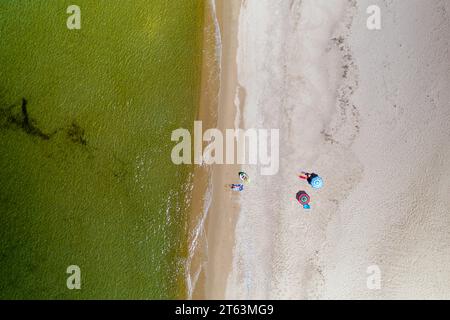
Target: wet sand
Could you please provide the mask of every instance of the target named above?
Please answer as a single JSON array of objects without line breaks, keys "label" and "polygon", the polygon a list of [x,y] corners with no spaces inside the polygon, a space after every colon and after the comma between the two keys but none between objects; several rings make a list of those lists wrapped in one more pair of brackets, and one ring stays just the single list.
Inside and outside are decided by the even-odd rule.
[{"label": "wet sand", "polygon": [[[234,229],[239,208],[238,199],[240,195],[230,191],[227,185],[238,181],[239,165],[213,165],[209,167],[200,167],[196,169],[203,172],[200,182],[205,188],[197,188],[198,192],[193,202],[198,204],[194,212],[200,212],[200,214],[194,214],[196,224],[190,229],[199,234],[199,238],[196,244],[194,264],[191,270],[191,275],[194,283],[191,294],[192,299],[224,299],[227,277],[230,272],[234,242]],[[208,104],[217,110],[215,114],[203,115],[200,119],[214,119],[215,127],[223,131],[235,128],[235,118],[236,114],[235,99],[237,87],[236,51],[237,45],[237,21],[240,5],[240,0],[226,1],[218,0],[215,9],[218,26],[221,30],[216,30],[216,36],[221,37],[215,46],[219,51],[215,57],[220,63],[218,72],[220,79],[214,79],[203,83],[203,87],[209,87],[214,81],[221,87],[216,91],[218,99],[210,98]],[[210,126],[204,124],[203,131]],[[211,71],[211,66],[206,67]],[[210,22],[214,25],[214,21]]]}]

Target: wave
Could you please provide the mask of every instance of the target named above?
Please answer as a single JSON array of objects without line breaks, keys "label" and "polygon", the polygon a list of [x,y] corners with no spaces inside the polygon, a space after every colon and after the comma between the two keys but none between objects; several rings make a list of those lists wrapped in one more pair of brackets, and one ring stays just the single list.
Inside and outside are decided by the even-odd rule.
[{"label": "wave", "polygon": [[[199,265],[197,270],[192,270],[194,258],[201,244],[205,245],[204,253],[207,254],[208,247],[207,238],[205,232],[205,223],[212,203],[213,195],[213,189],[210,169],[207,169],[208,181],[208,186],[203,201],[202,211],[195,225],[195,227],[190,233],[188,254],[185,271],[186,277],[187,299],[192,299],[193,293],[196,287],[196,285],[206,259],[204,259]],[[216,64],[218,68],[218,96],[220,96],[221,88],[222,62],[222,40],[221,31],[217,15],[216,0],[209,0],[209,6],[211,16],[213,21],[215,44],[215,54]],[[203,163],[199,166],[203,167]]]},{"label": "wave", "polygon": [[212,181],[211,176],[209,171],[208,174],[208,186],[203,199],[203,203],[204,203],[201,215],[199,217],[195,227],[190,234],[189,246],[188,255],[186,266],[186,277],[187,297],[189,300],[191,299],[197,283],[198,279],[203,267],[203,261],[199,266],[197,270],[196,269],[192,277],[193,272],[192,268],[194,256],[196,255],[197,251],[202,240],[204,240],[205,248],[204,252],[206,253],[208,249],[207,237],[206,237],[204,225],[212,202],[213,196],[213,192]]}]

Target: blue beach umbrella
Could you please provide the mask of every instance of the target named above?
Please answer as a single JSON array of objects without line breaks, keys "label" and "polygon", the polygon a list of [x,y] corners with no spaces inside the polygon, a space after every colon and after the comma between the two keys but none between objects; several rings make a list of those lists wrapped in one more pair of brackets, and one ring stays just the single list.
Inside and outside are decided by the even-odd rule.
[{"label": "blue beach umbrella", "polygon": [[319,189],[323,187],[323,181],[321,177],[317,176],[316,176],[312,178],[310,183],[313,188],[318,189]]}]

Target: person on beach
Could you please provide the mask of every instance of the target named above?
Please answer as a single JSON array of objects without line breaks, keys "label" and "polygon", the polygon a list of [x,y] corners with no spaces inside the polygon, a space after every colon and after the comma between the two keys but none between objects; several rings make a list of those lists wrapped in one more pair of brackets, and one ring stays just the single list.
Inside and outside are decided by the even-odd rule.
[{"label": "person on beach", "polygon": [[245,183],[250,183],[250,179],[246,172],[241,171],[240,173],[239,171],[239,178]]},{"label": "person on beach", "polygon": [[323,181],[321,177],[320,177],[315,173],[311,173],[303,172],[303,170],[299,176],[300,179],[308,180],[307,181],[313,188],[318,189],[322,187],[323,185]]},{"label": "person on beach", "polygon": [[230,186],[231,190],[236,191],[243,191],[244,187],[244,185],[242,184],[231,184]]}]

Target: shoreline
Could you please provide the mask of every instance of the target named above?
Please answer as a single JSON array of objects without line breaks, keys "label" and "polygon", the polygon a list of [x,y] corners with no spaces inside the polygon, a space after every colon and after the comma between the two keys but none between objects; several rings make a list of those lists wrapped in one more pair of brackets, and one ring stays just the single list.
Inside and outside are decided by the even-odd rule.
[{"label": "shoreline", "polygon": [[[232,177],[236,177],[241,165],[214,165],[210,166],[197,166],[195,170],[193,202],[193,212],[190,224],[191,237],[190,242],[192,258],[187,276],[191,284],[188,290],[188,299],[224,299],[227,279],[232,266],[232,252],[234,244],[234,230],[239,209],[238,199],[240,194],[231,193],[226,185],[233,182]],[[241,0],[226,1],[220,0],[215,0],[215,16],[210,2],[206,19],[208,29],[214,28],[214,49],[222,52],[211,52],[212,43],[207,40],[204,55],[208,61],[203,63],[202,80],[202,88],[203,92],[199,118],[203,123],[203,130],[213,127],[223,131],[229,128],[234,128],[236,119],[235,96],[238,89],[236,56],[237,50],[237,22]],[[220,65],[212,66],[211,55],[220,61]],[[211,71],[217,74],[218,78],[211,77]],[[216,42],[219,35],[220,43]],[[214,93],[218,95],[216,99]]]},{"label": "shoreline", "polygon": [[[239,165],[214,165],[212,174],[213,198],[208,218],[206,231],[208,244],[208,262],[205,273],[204,297],[210,299],[225,299],[228,276],[231,272],[235,239],[234,235],[239,209],[240,194],[231,192],[226,184],[231,183],[238,179]],[[223,132],[229,128],[234,128],[236,111],[235,104],[235,97],[238,86],[237,79],[237,36],[238,20],[241,0],[218,0],[217,5],[217,17],[219,22],[222,38],[222,49],[221,84],[218,109],[219,108],[217,128]]]},{"label": "shoreline", "polygon": [[[211,168],[203,166],[194,165],[193,176],[192,204],[188,222],[188,230],[189,234],[188,245],[188,255],[186,265],[185,275],[186,299],[192,299],[194,292],[199,285],[203,266],[203,258],[207,244],[204,238],[204,229],[207,212],[207,198],[210,191],[210,184]],[[216,126],[217,120],[217,97],[219,89],[219,68],[217,64],[216,50],[217,46],[216,41],[214,18],[212,12],[211,1],[205,2],[204,15],[203,48],[202,59],[201,82],[201,92],[199,108],[196,118],[197,121],[201,121],[205,128],[212,128]]]}]

